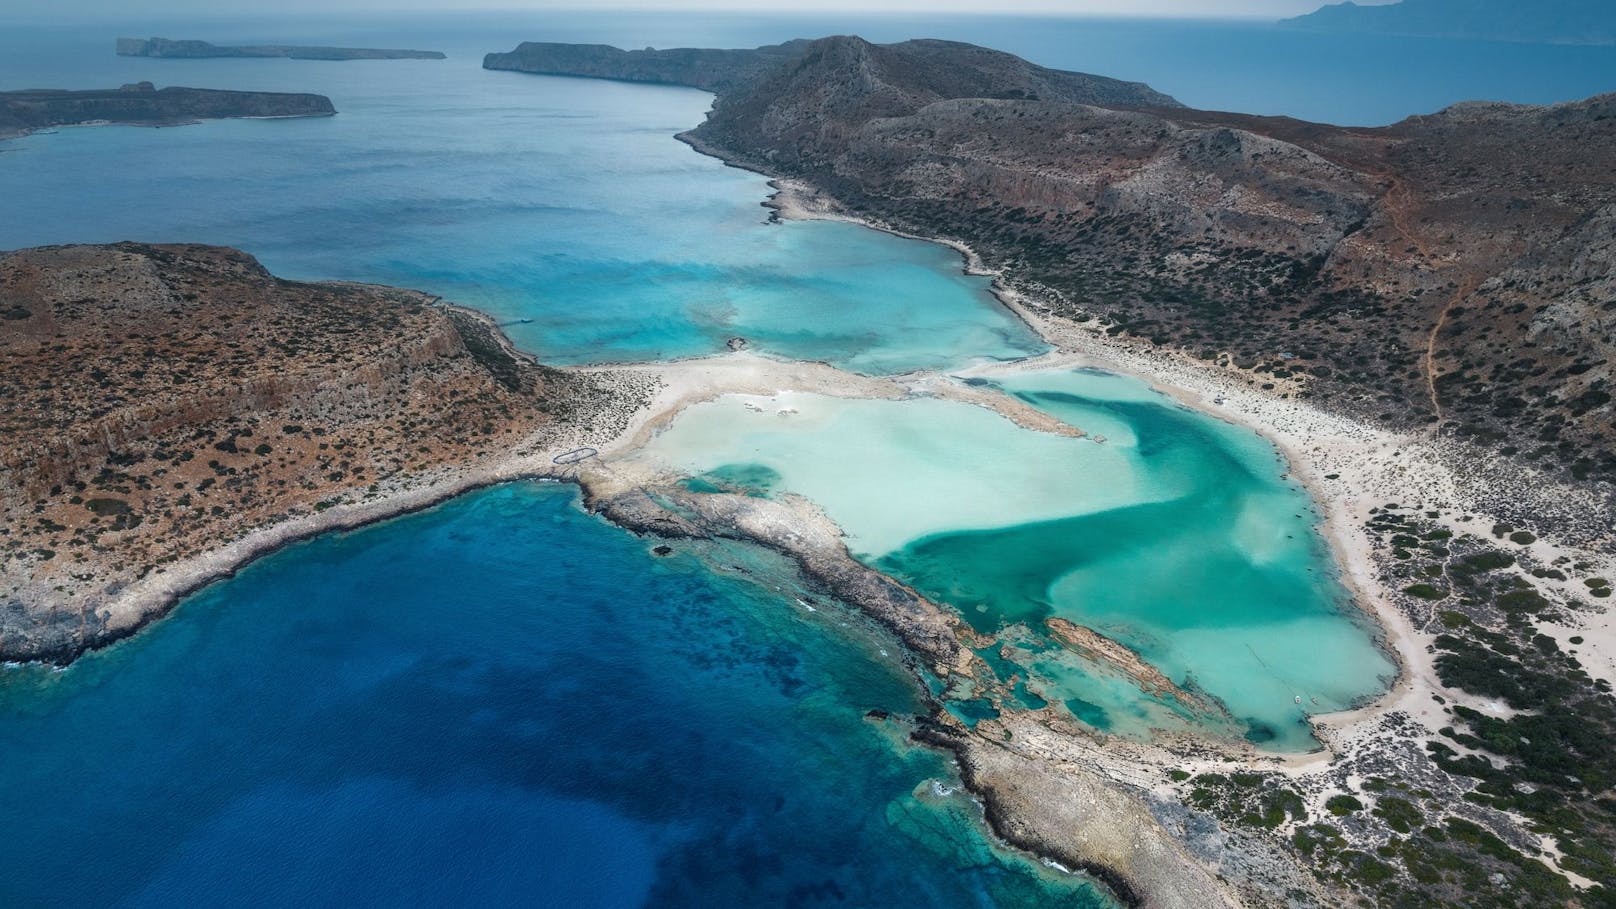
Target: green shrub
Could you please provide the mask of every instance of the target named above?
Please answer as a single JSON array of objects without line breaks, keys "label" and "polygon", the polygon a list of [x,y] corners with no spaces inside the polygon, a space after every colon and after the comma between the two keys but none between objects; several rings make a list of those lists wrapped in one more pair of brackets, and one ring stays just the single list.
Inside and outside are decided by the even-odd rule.
[{"label": "green shrub", "polygon": [[1410,595],[1424,600],[1433,601],[1444,599],[1449,595],[1448,591],[1436,587],[1427,583],[1417,583],[1404,588],[1404,592]]},{"label": "green shrub", "polygon": [[1533,589],[1521,589],[1511,591],[1499,596],[1496,601],[1499,608],[1509,612],[1523,613],[1540,611],[1550,606],[1549,601]]},{"label": "green shrub", "polygon": [[1416,805],[1405,799],[1393,796],[1386,796],[1379,799],[1373,813],[1383,818],[1393,830],[1402,833],[1409,833],[1417,826],[1423,823],[1423,814]]},{"label": "green shrub", "polygon": [[1349,794],[1339,794],[1328,799],[1325,804],[1325,809],[1335,816],[1342,816],[1362,810],[1365,806],[1358,798]]},{"label": "green shrub", "polygon": [[128,515],[132,510],[129,504],[124,500],[113,498],[94,498],[85,502],[84,506],[93,513],[102,516]]}]

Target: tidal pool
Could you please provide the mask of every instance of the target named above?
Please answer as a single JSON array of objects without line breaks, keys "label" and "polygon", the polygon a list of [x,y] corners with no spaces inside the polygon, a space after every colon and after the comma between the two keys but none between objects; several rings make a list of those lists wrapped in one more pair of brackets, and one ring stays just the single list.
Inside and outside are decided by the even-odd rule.
[{"label": "tidal pool", "polygon": [[[1023,707],[1056,700],[1098,729],[1137,734],[1196,726],[1216,734],[1235,733],[1280,751],[1315,748],[1305,715],[1342,709],[1382,690],[1393,670],[1342,586],[1305,491],[1287,477],[1279,452],[1255,434],[1189,410],[1132,379],[1099,372],[1029,372],[996,381],[998,388],[1090,434],[1076,439],[1027,429],[984,407],[942,399],[860,400],[796,393],[767,398],[735,395],[692,407],[649,445],[647,456],[692,475],[771,477],[762,494],[796,493],[816,503],[843,528],[854,555],[954,607],[977,631],[998,636],[993,650],[1002,680],[1025,673]],[[1208,696],[1224,709],[1219,717],[1153,698],[1079,660],[1051,639],[1044,622],[1052,616],[1085,625],[1129,646],[1183,688]]]}]

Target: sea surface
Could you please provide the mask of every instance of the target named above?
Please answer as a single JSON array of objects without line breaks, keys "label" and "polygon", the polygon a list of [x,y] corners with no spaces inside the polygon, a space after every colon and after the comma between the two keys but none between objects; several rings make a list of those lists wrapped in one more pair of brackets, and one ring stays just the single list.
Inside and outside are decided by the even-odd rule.
[{"label": "sea surface", "polygon": [[739,335],[761,350],[878,373],[941,368],[964,360],[1017,358],[1045,346],[990,295],[986,279],[962,275],[959,256],[946,248],[831,221],[766,225],[766,180],[692,151],[672,136],[699,122],[712,96],[695,90],[485,71],[473,50],[457,47],[447,61],[365,61],[345,66],[282,60],[136,60],[111,56],[111,37],[75,55],[94,76],[35,76],[56,84],[107,85],[139,80],[330,94],[340,115],[329,118],[215,121],[177,128],[71,128],[0,144],[1,249],[66,242],[202,242],[245,248],[283,278],[367,281],[420,288],[487,311],[503,322],[512,340],[555,364],[641,361],[711,354]]},{"label": "sea surface", "polygon": [[894,644],[838,605],[789,587],[790,571],[749,547],[681,551],[659,559],[645,543],[582,512],[571,487],[520,483],[468,495],[425,513],[291,547],[192,598],[152,631],[59,671],[29,666],[0,672],[0,813],[7,831],[0,871],[0,906],[254,906],[543,905],[573,907],[674,906],[1114,906],[1086,882],[994,846],[945,758],[907,743],[897,724],[864,716],[875,708],[903,718],[922,709]]},{"label": "sea surface", "polygon": [[[800,593],[788,568],[744,546],[652,557],[643,543],[580,513],[568,489],[520,484],[467,496],[429,512],[286,549],[187,600],[172,618],[63,672],[23,666],[0,671],[1,905],[395,905],[403,902],[580,905],[1107,905],[1089,885],[995,846],[943,757],[907,746],[900,729],[865,712],[922,710],[892,643],[834,605]],[[1194,105],[1378,124],[1475,96],[1545,103],[1616,89],[1612,49],[1299,35],[1257,25],[1013,19],[538,14],[103,22],[59,26],[11,22],[0,10],[0,87],[104,87],[129,82],[328,93],[341,113],[330,119],[217,122],[171,129],[73,128],[0,143],[0,248],[124,240],[240,245],[283,277],[375,281],[418,287],[493,312],[519,344],[558,364],[660,359],[712,353],[737,334],[764,350],[879,374],[1017,358],[1043,349],[945,249],[836,223],[767,224],[765,180],[691,152],[672,136],[698,122],[710,98],[692,90],[482,72],[481,54],[532,39],[733,47],[841,31],[889,41],[920,35],[977,40],[1051,65],[1146,81]],[[1003,380],[1001,390],[1108,439],[1106,446],[1012,432],[986,412],[910,401],[897,411],[828,408],[825,457],[844,478],[801,456],[809,435],[781,435],[703,466],[708,484],[798,484],[840,509],[858,552],[937,594],[1007,641],[1047,695],[1099,729],[1194,722],[1060,657],[1036,628],[1050,614],[1093,622],[1229,704],[1237,729],[1279,749],[1308,746],[1292,694],[1333,707],[1373,689],[1386,667],[1344,605],[1306,503],[1261,441],[1092,374]],[[114,57],[119,34],[445,49],[445,61],[162,61]],[[1320,646],[1275,664],[1269,648],[1292,628]]]}]

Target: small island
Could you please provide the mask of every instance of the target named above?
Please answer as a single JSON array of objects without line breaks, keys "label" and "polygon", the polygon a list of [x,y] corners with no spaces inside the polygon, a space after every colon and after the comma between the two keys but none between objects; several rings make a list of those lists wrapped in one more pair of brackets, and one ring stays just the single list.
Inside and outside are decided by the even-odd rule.
[{"label": "small island", "polygon": [[209,119],[319,117],[337,113],[330,99],[320,94],[220,90],[179,87],[156,88],[148,81],[105,90],[31,90],[0,92],[0,139],[18,137],[36,130],[59,126],[104,123],[114,123],[153,126],[182,125]]},{"label": "small island", "polygon": [[1549,0],[1527,4],[1512,0],[1405,0],[1389,4],[1360,4],[1348,0],[1324,6],[1308,14],[1280,21],[1282,26],[1319,32],[1491,40],[1530,43],[1597,45],[1616,45],[1616,5],[1585,0]]},{"label": "small island", "polygon": [[198,40],[175,40],[153,37],[148,39],[118,38],[115,51],[121,56],[193,59],[216,58],[283,58],[313,60],[382,60],[405,59],[440,60],[447,57],[440,51],[281,45],[221,46]]}]

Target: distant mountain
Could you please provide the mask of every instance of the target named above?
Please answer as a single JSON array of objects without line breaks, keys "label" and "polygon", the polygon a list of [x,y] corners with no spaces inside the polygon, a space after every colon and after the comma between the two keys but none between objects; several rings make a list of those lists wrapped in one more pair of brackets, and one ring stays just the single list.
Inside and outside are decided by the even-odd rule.
[{"label": "distant mountain", "polygon": [[151,126],[174,125],[224,118],[269,118],[330,116],[336,112],[330,99],[318,94],[215,90],[180,87],[157,89],[148,81],[105,90],[32,90],[0,92],[0,138],[7,138],[48,127],[102,122]]},{"label": "distant mountain", "polygon": [[445,54],[437,51],[278,45],[244,46],[220,46],[197,40],[176,40],[154,37],[149,39],[117,38],[116,51],[119,56],[134,56],[194,59],[228,57],[250,57],[254,58],[277,57],[314,60],[445,59]]},{"label": "distant mountain", "polygon": [[1177,101],[1142,84],[1040,67],[1009,54],[969,44],[938,40],[914,40],[884,45],[873,44],[855,36],[834,36],[811,41],[801,39],[753,49],[652,49],[625,51],[611,46],[524,42],[512,52],[487,54],[484,68],[546,74],[685,85],[719,93],[722,102],[742,108],[789,93],[800,86],[828,85],[854,116],[907,113],[930,102],[951,98],[990,98],[1149,106],[1179,106]]},{"label": "distant mountain", "polygon": [[758,78],[802,53],[810,42],[799,40],[751,49],[698,49],[694,48],[625,50],[606,45],[591,45],[525,41],[512,52],[486,54],[484,69],[688,86],[719,93]]},{"label": "distant mountain", "polygon": [[1404,0],[1395,4],[1362,6],[1348,0],[1299,17],[1282,20],[1281,25],[1318,31],[1461,38],[1543,43],[1616,45],[1616,1],[1603,0]]}]

